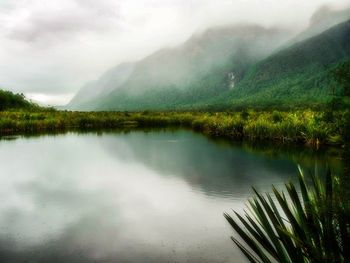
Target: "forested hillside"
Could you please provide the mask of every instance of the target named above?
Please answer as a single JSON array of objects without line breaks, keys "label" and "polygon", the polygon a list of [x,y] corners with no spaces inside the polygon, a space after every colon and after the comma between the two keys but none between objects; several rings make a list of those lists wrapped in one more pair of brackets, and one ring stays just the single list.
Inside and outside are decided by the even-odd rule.
[{"label": "forested hillside", "polygon": [[[298,38],[294,39],[294,44],[283,42],[286,38],[286,32],[275,29],[265,29],[261,27],[251,26],[229,27],[212,29],[193,37],[181,46],[176,48],[162,50],[136,63],[128,64],[123,64],[109,71],[98,80],[87,85],[72,101],[68,108],[86,110],[186,110],[209,109],[228,109],[244,107],[251,107],[282,106],[287,107],[299,105],[321,105],[329,102],[333,96],[340,94],[341,86],[336,82],[332,73],[340,64],[350,60],[350,20],[336,25],[325,31],[312,37],[302,40],[306,35],[306,31]],[[319,19],[314,17],[309,29],[309,34],[314,33],[325,25]],[[326,16],[329,22],[331,15],[322,13],[317,16]],[[341,18],[347,14],[344,10]]]},{"label": "forested hillside", "polygon": [[281,102],[285,105],[292,104],[309,104],[326,102],[333,94],[334,87],[336,94],[340,92],[341,87],[335,82],[332,71],[342,63],[350,59],[350,21],[338,25],[326,31],[321,34],[296,44],[269,57],[253,66],[235,89],[221,97],[217,98],[210,103],[217,104],[233,105],[246,104],[253,105],[258,104],[262,105],[271,104],[279,105]]},{"label": "forested hillside", "polygon": [[99,79],[90,83],[80,91],[68,106],[72,109],[92,110],[94,109],[117,110],[155,108],[170,109],[192,104],[202,100],[211,98],[233,88],[242,78],[246,70],[256,62],[270,54],[287,39],[289,34],[284,30],[274,28],[268,29],[254,25],[241,25],[239,26],[229,26],[213,28],[193,36],[183,44],[177,47],[162,49],[140,61],[129,64],[122,64],[110,70]]},{"label": "forested hillside", "polygon": [[25,99],[24,95],[20,94],[15,94],[9,91],[5,91],[0,89],[0,111],[9,109],[13,109],[26,108],[26,109],[37,106],[30,102]]}]

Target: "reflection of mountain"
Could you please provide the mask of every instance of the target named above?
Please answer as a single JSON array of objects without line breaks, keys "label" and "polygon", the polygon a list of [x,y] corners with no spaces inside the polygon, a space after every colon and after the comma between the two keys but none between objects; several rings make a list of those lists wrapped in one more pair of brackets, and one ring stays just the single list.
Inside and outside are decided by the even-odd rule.
[{"label": "reflection of mountain", "polygon": [[[297,155],[275,154],[273,150],[254,151],[249,148],[233,147],[223,143],[215,143],[200,135],[185,131],[169,132],[144,132],[134,132],[123,134],[108,133],[102,136],[69,134],[60,136],[46,136],[0,142],[0,162],[1,166],[0,181],[0,262],[27,262],[27,258],[34,262],[156,262],[182,262],[184,258],[190,262],[230,262],[234,254],[234,262],[241,263],[242,256],[239,250],[234,250],[229,240],[230,230],[221,213],[231,208],[241,209],[250,191],[250,186],[255,185],[264,190],[269,190],[272,183],[279,185],[296,175],[296,165],[289,159],[305,159]],[[312,154],[307,162],[312,163],[315,158]],[[319,157],[321,166],[325,163]]]},{"label": "reflection of mountain", "polygon": [[120,138],[112,135],[107,137],[102,143],[105,148],[110,154],[128,161],[132,160],[137,163],[142,163],[151,169],[158,171],[162,174],[170,176],[181,176],[194,187],[202,190],[209,194],[215,194],[220,195],[224,193],[236,195],[238,197],[243,193],[245,194],[249,192],[252,185],[261,186],[267,186],[267,190],[272,183],[282,183],[294,177],[297,173],[297,165],[283,156],[272,158],[268,158],[261,155],[246,151],[241,148],[237,147],[224,146],[217,144],[201,135],[189,132],[182,131],[173,133],[167,132],[151,132],[146,134],[140,133],[131,133],[123,137],[123,151],[121,151]]},{"label": "reflection of mountain", "polygon": [[320,151],[290,146],[279,149],[270,145],[263,146],[231,145],[224,141],[214,141],[196,133],[186,131],[164,132],[155,131],[147,133],[132,132],[124,136],[122,145],[118,136],[108,135],[101,145],[112,155],[125,160],[143,164],[165,176],[179,176],[185,180],[194,188],[203,191],[208,195],[216,195],[220,196],[227,195],[242,198],[242,194],[245,195],[250,192],[252,185],[269,191],[273,183],[280,185],[292,179],[296,179],[298,172],[298,163],[305,171],[312,172],[318,171],[320,175],[325,173],[325,167],[329,164],[333,172],[340,173],[341,167],[338,156],[333,152],[334,158],[329,157],[328,152]]}]

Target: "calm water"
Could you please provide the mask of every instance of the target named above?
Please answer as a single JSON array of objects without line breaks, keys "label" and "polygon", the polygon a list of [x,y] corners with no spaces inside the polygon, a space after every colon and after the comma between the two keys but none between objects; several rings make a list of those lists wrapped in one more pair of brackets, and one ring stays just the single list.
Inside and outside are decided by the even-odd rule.
[{"label": "calm water", "polygon": [[44,136],[0,141],[0,262],[246,262],[229,238],[234,234],[222,216],[223,211],[241,210],[250,194],[252,185],[267,191],[272,184],[279,185],[288,180],[296,180],[297,164],[321,170],[325,163],[323,157],[297,152],[293,154],[268,149],[258,150],[242,146],[235,146],[209,140],[203,136],[186,131],[155,131],[143,132],[92,134],[69,134],[54,136]]}]

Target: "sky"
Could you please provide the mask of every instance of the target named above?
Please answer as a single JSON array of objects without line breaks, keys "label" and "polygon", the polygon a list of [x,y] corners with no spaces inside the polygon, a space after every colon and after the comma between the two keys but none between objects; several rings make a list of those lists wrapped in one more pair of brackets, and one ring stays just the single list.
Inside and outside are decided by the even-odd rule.
[{"label": "sky", "polygon": [[331,3],[340,6],[346,4],[349,0],[183,0],[0,0],[0,88],[22,93],[35,102],[52,105],[65,105],[84,84],[99,77],[108,69],[120,63],[138,60],[163,47],[175,46],[183,42],[193,34],[214,26],[239,23],[256,23],[267,26],[293,27],[296,31],[306,27],[312,13],[320,6]]}]

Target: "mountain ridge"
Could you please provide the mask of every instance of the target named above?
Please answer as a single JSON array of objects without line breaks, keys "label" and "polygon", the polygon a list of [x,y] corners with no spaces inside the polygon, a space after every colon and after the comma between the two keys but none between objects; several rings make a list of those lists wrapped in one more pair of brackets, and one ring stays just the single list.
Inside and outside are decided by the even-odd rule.
[{"label": "mountain ridge", "polygon": [[[122,96],[126,97],[136,93],[142,92],[147,93],[151,90],[168,89],[174,89],[182,90],[195,85],[198,79],[204,79],[212,72],[222,71],[221,68],[234,63],[238,73],[242,73],[248,66],[269,54],[287,38],[287,33],[280,29],[268,29],[254,25],[241,25],[237,26],[229,26],[213,28],[206,31],[199,35],[194,35],[188,40],[180,46],[173,48],[162,49],[134,64],[134,70],[130,77],[122,87],[117,86],[109,93],[104,96],[108,101],[114,96]],[[88,105],[90,108],[101,107],[95,99]],[[236,80],[241,76],[237,75]]]},{"label": "mountain ridge", "polygon": [[[268,29],[254,25],[240,25],[235,27],[229,26],[209,29],[201,34],[195,35],[178,47],[162,49],[154,53],[142,60],[133,64],[133,69],[128,78],[121,84],[111,81],[106,81],[111,84],[108,89],[104,88],[98,96],[91,96],[80,109],[87,110],[172,110],[214,108],[230,108],[240,105],[258,106],[264,104],[294,103],[298,104],[309,100],[316,103],[325,102],[329,96],[329,86],[334,85],[329,75],[329,71],[339,63],[348,59],[350,55],[350,30],[349,21],[343,22],[304,40],[300,40],[308,34],[312,34],[324,26],[323,22],[341,14],[337,19],[344,19],[350,9],[339,11],[324,9],[314,15],[311,20],[309,29],[294,38],[295,43],[287,42],[287,33],[274,28]],[[101,87],[101,77],[99,81],[92,83],[92,90]],[[114,75],[112,68],[108,73]]]}]

